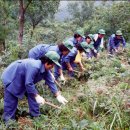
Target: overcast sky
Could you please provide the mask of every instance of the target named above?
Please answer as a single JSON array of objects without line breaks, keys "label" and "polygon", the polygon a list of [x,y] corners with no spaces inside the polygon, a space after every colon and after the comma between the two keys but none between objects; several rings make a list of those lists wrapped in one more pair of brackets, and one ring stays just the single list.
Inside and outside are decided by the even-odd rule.
[{"label": "overcast sky", "polygon": [[[81,0],[80,1],[76,0],[75,1],[73,0],[74,1],[68,0],[70,1],[66,0],[61,0],[59,6],[58,11],[55,15],[55,19],[60,21],[64,21],[63,20],[70,17],[70,15],[67,9],[67,4],[75,2],[79,2],[80,4]],[[97,1],[95,2],[97,6],[98,5],[102,2],[97,0]]]},{"label": "overcast sky", "polygon": [[[55,15],[55,19],[60,21],[64,21],[63,20],[70,17],[70,15],[67,9],[67,4],[70,3],[75,2],[79,2],[79,3],[82,1],[74,0],[76,1],[72,0],[74,1],[68,0],[70,1],[66,0],[61,0],[59,6],[58,11]],[[95,4],[96,6],[100,5],[102,1],[100,0],[95,0]],[[113,2],[110,0],[108,0],[107,3],[107,4],[112,5]],[[113,1],[116,2],[122,2],[118,0],[115,0],[117,1]]]},{"label": "overcast sky", "polygon": [[60,5],[59,6],[58,11],[55,16],[56,21],[57,20],[61,20],[62,22],[65,18],[69,17],[69,12],[67,10],[67,5],[69,1],[60,1]]}]

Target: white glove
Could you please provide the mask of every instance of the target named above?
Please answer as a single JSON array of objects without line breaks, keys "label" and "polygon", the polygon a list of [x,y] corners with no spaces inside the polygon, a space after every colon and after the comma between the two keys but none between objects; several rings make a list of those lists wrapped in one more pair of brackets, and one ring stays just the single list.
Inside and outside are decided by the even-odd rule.
[{"label": "white glove", "polygon": [[59,95],[56,97],[59,102],[65,105],[68,101],[63,97],[63,96]]},{"label": "white glove", "polygon": [[94,49],[94,52],[97,53],[97,51],[98,50]]},{"label": "white glove", "polygon": [[115,48],[115,52],[118,52],[118,50],[119,49]]},{"label": "white glove", "polygon": [[65,79],[62,73],[60,76],[60,79],[61,81],[65,81]]},{"label": "white glove", "polygon": [[97,53],[97,57],[101,56],[100,55],[100,53]]},{"label": "white glove", "polygon": [[45,102],[44,98],[39,95],[38,94],[35,98],[37,103],[40,104],[42,104],[42,106]]},{"label": "white glove", "polygon": [[117,48],[116,50],[115,48],[115,52],[118,52]]}]

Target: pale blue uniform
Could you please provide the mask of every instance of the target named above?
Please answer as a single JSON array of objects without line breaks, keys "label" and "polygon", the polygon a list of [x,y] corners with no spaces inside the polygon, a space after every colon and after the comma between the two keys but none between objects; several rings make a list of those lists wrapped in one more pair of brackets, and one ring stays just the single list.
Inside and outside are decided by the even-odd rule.
[{"label": "pale blue uniform", "polygon": [[[74,67],[76,67],[76,64],[74,62],[76,56],[78,52],[77,48],[75,47],[74,46],[71,52],[68,52],[70,53],[66,56],[63,56],[61,63],[62,67],[63,70],[67,70],[67,66],[66,63],[70,63],[70,64],[74,70]],[[70,72],[70,76],[73,76],[73,72]]]},{"label": "pale blue uniform", "polygon": [[122,35],[120,39],[117,39],[115,33],[114,35],[113,33],[109,39],[108,46],[109,53],[111,53],[112,54],[115,48],[116,50],[120,45],[120,43],[122,43],[124,48],[126,45],[126,43],[124,37]]},{"label": "pale blue uniform", "polygon": [[29,59],[25,59],[23,60],[18,60],[10,64],[4,71],[2,75],[2,81],[4,85],[4,111],[3,118],[6,122],[7,121],[10,119],[15,119],[15,114],[17,107],[18,103],[18,99],[22,99],[26,92],[27,94],[28,101],[29,107],[29,111],[32,117],[33,116],[39,116],[40,112],[39,110],[39,106],[36,101],[35,99],[35,95],[38,93],[35,87],[35,83],[36,83],[44,79],[46,83],[49,87],[51,89],[52,93],[57,93],[58,91],[57,87],[55,84],[53,78],[52,80],[51,72],[46,70],[45,69],[44,64],[42,64],[40,60]]},{"label": "pale blue uniform", "polygon": [[30,58],[32,58],[37,60],[44,56],[45,56],[45,54],[49,51],[53,51],[57,52],[60,56],[62,55],[58,47],[58,45],[52,45],[44,44],[40,44],[36,46],[31,49],[30,50],[28,56]]},{"label": "pale blue uniform", "polygon": [[[40,44],[36,46],[29,51],[28,57],[31,58],[36,59],[36,60],[41,58],[41,57],[45,56],[45,54],[49,51],[53,51],[57,52],[60,56],[60,59],[62,57],[62,53],[61,52],[59,49],[58,45],[53,46],[53,45],[44,44]],[[59,76],[59,69],[61,69],[61,67],[60,67],[56,65],[55,64],[54,71],[54,75],[56,80]],[[59,62],[60,64],[60,61]]]},{"label": "pale blue uniform", "polygon": [[84,37],[83,39],[82,37],[81,41],[77,41],[76,38],[72,37],[70,38],[68,38],[67,41],[71,41],[73,44],[75,46],[80,43],[85,41]]}]

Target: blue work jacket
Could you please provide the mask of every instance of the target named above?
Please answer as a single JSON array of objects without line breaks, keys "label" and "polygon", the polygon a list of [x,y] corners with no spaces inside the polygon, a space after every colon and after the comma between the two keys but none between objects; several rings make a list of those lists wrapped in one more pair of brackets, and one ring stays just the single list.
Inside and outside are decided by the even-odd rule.
[{"label": "blue work jacket", "polygon": [[55,84],[53,78],[52,80],[51,72],[46,70],[45,69],[44,65],[40,60],[28,59],[24,59],[22,60],[18,60],[10,64],[5,70],[2,75],[2,80],[5,88],[6,86],[7,90],[15,96],[21,99],[22,99],[25,93],[26,92],[30,94],[34,94],[34,95],[38,93],[35,87],[35,83],[36,83],[44,79],[46,83],[49,87],[53,93],[56,93],[58,90],[56,85]]},{"label": "blue work jacket", "polygon": [[82,37],[81,41],[77,41],[76,38],[72,37],[70,38],[67,39],[67,40],[72,42],[75,47],[77,44],[82,42],[86,40],[83,38]]},{"label": "blue work jacket", "polygon": [[109,46],[113,48],[114,50],[117,46],[118,48],[120,44],[120,41],[123,45],[124,48],[126,45],[126,43],[124,37],[122,35],[120,39],[117,39],[115,34],[112,34],[110,38],[109,39]]},{"label": "blue work jacket", "polygon": [[37,60],[42,57],[49,51],[53,51],[57,52],[61,57],[62,54],[59,49],[58,46],[59,45],[52,45],[44,44],[40,44],[36,46],[31,49],[30,50],[28,56],[30,58],[36,59]]},{"label": "blue work jacket", "polygon": [[64,56],[63,55],[62,62],[63,64],[63,62],[70,63],[74,62],[76,56],[78,52],[77,48],[75,47],[74,46],[71,52],[70,51],[68,55]]},{"label": "blue work jacket", "polygon": [[[52,45],[44,44],[40,44],[36,46],[29,51],[28,57],[31,58],[38,60],[38,59],[42,57],[49,51],[53,51],[57,52],[60,56],[61,58],[62,56],[62,54],[60,50],[59,49],[58,45]],[[60,69],[62,68],[56,65],[55,66],[59,69]]]}]

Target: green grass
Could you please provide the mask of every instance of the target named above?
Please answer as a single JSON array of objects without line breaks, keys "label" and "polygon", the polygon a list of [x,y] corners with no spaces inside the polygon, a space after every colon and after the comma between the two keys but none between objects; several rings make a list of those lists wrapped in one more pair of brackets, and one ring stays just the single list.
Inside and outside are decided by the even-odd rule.
[{"label": "green grass", "polygon": [[[49,106],[45,105],[41,107],[42,116],[36,119],[32,119],[33,128],[25,126],[24,129],[32,129],[39,130],[37,129],[52,130],[130,130],[129,121],[130,123],[130,108],[127,107],[127,102],[130,98],[128,94],[124,93],[130,89],[130,70],[129,72],[130,66],[122,67],[123,61],[128,58],[129,52],[130,50],[128,50],[123,54],[109,59],[105,53],[105,52],[102,53],[102,57],[99,59],[94,59],[86,63],[86,69],[91,72],[90,76],[87,82],[84,81],[84,78],[79,80],[77,76],[75,79],[69,80],[63,87],[62,95],[64,95],[69,102],[65,106],[58,103],[58,102],[53,96],[48,89],[48,87],[42,87],[44,82],[37,83],[37,88],[42,96],[55,104],[61,106],[62,110],[55,109]],[[28,110],[26,98],[18,104],[21,111],[24,110]],[[1,111],[3,108],[3,100],[1,97],[0,107]],[[1,121],[1,127],[5,130],[5,125]],[[15,122],[12,127],[16,128],[18,124]]]}]

